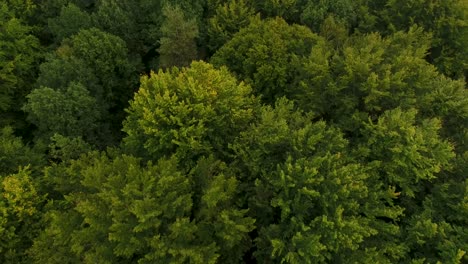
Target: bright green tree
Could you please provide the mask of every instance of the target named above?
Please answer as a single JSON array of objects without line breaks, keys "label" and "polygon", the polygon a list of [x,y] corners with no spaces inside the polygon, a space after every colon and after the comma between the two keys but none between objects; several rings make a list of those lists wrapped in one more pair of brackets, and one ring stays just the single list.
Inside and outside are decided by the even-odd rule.
[{"label": "bright green tree", "polygon": [[257,106],[257,102],[252,96],[250,87],[237,81],[224,67],[218,70],[209,64],[202,62],[193,62],[189,68],[173,69],[152,74],[148,77],[142,77],[141,86],[128,110],[128,116],[123,129],[128,135],[124,140],[125,146],[139,155],[157,160],[161,157],[174,154],[183,161],[190,163],[192,159],[202,155],[214,154],[221,157],[226,155],[227,146],[252,120],[254,110]]},{"label": "bright green tree", "polygon": [[10,263],[30,263],[26,253],[29,247],[31,247],[33,239],[37,236],[40,230],[41,209],[44,198],[39,192],[38,189],[31,176],[31,170],[27,167],[20,169],[18,173],[9,175],[4,177],[0,177],[1,183],[0,192],[0,261],[5,264]]},{"label": "bright green tree", "polygon": [[249,245],[248,232],[253,229],[254,219],[245,216],[247,210],[236,209],[235,196],[238,183],[225,164],[212,158],[200,160],[195,168],[187,175],[178,170],[177,159],[163,159],[154,164],[150,163],[142,167],[139,159],[128,156],[120,156],[110,158],[102,154],[94,153],[74,162],[74,170],[65,170],[65,176],[78,177],[80,188],[72,190],[65,198],[64,206],[48,212],[49,225],[36,241],[31,253],[36,262],[58,263],[65,260],[70,263],[115,263],[119,262],[158,263],[241,263],[241,257]]}]

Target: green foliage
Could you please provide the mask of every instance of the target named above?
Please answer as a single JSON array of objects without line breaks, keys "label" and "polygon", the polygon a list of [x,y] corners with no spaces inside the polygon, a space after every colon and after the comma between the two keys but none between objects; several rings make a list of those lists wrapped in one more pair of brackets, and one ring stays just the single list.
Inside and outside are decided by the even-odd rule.
[{"label": "green foliage", "polygon": [[60,43],[63,39],[68,38],[77,33],[83,29],[87,29],[91,27],[91,19],[89,15],[74,4],[70,3],[69,5],[63,6],[58,17],[55,17],[48,20],[48,24],[50,32],[54,34],[56,43]]},{"label": "green foliage", "polygon": [[44,199],[38,192],[36,187],[31,177],[31,172],[27,166],[19,170],[18,174],[13,174],[5,177],[1,177],[0,195],[0,261],[3,263],[29,263],[26,254],[26,250],[32,245],[32,241],[38,233],[41,227],[39,221],[42,215],[40,210]]},{"label": "green foliage", "polygon": [[328,18],[326,17],[332,16],[339,21],[345,24],[348,28],[355,24],[358,16],[358,9],[359,1],[347,0],[315,0],[311,1],[304,1],[305,5],[300,8],[301,12],[300,17],[302,23],[310,27],[314,32],[318,32],[322,23]]},{"label": "green foliage", "polygon": [[9,174],[17,172],[20,167],[25,167],[29,165],[34,169],[38,169],[43,165],[44,161],[43,156],[34,149],[24,145],[21,139],[15,136],[11,127],[5,127],[0,130],[0,176],[5,176]]},{"label": "green foliage", "polygon": [[119,156],[113,159],[95,153],[74,162],[75,169],[68,172],[79,175],[81,188],[73,190],[66,198],[66,207],[59,210],[51,210],[48,214],[50,224],[36,241],[31,253],[38,264],[42,262],[55,263],[67,259],[67,262],[110,263],[136,261],[140,263],[215,263],[224,259],[223,263],[239,263],[245,244],[249,242],[247,234],[253,227],[254,220],[245,216],[246,210],[236,210],[233,198],[236,192],[237,180],[232,177],[224,164],[213,159],[201,160],[192,173],[185,175],[177,168],[177,159],[160,160],[154,166],[151,162],[144,166],[140,165],[140,160],[129,156]]},{"label": "green foliage", "polygon": [[250,23],[253,18],[254,12],[252,8],[243,0],[233,0],[218,6],[215,10],[214,16],[209,19],[208,30],[208,39],[209,37],[208,46],[211,51],[216,51],[233,37],[234,34],[238,32],[241,28],[246,27]]},{"label": "green foliage", "polygon": [[147,46],[155,46],[159,33],[160,22],[156,15],[149,16],[150,14],[160,12],[160,8],[153,4],[148,10],[144,10],[145,14],[140,14],[137,12],[142,12],[143,7],[140,6],[142,1],[127,1],[105,0],[99,0],[96,4],[96,11],[92,13],[92,22],[94,26],[105,32],[110,33],[121,38],[126,42],[129,52],[134,56],[144,56],[150,47]]},{"label": "green foliage", "polygon": [[188,66],[191,62],[197,58],[197,52],[196,39],[199,33],[195,19],[187,19],[183,11],[180,7],[167,5],[163,10],[164,20],[161,27],[161,33],[160,46],[158,50],[160,54],[160,59],[159,66],[165,68],[175,66]]},{"label": "green foliage", "polygon": [[217,66],[225,65],[232,71],[252,86],[256,95],[261,95],[264,101],[268,103],[274,103],[275,99],[285,95],[289,95],[288,90],[295,86],[294,80],[299,73],[302,66],[303,58],[309,55],[313,46],[323,40],[318,36],[305,27],[297,25],[289,25],[281,18],[253,21],[249,26],[239,31],[232,39],[216,52],[210,61]]},{"label": "green foliage", "polygon": [[223,156],[226,150],[227,144],[233,140],[238,133],[244,129],[253,118],[253,112],[257,105],[257,101],[250,95],[251,90],[249,86],[238,82],[224,67],[218,70],[209,64],[202,62],[193,62],[189,68],[178,69],[174,68],[165,72],[161,70],[141,79],[141,86],[128,110],[128,116],[123,129],[128,135],[124,140],[126,147],[139,154],[156,160],[162,157],[174,154],[184,162],[189,162],[199,155],[208,155],[212,153]]},{"label": "green foliage", "polygon": [[433,34],[434,38],[431,44],[431,50],[429,56],[429,60],[434,63],[441,72],[449,76],[462,77],[467,75],[468,59],[468,52],[465,44],[468,40],[468,26],[467,22],[468,8],[466,1],[460,0],[442,0],[426,1],[412,0],[408,1],[404,0],[388,0],[384,1],[366,1],[369,8],[370,14],[376,17],[376,24],[372,29],[387,34],[402,30],[406,30],[415,25],[422,27],[428,32]]},{"label": "green foliage", "polygon": [[37,9],[37,6],[34,0],[5,0],[4,2],[6,6],[10,9],[15,17],[20,19],[25,20],[31,17]]},{"label": "green foliage", "polygon": [[[468,92],[466,85],[468,50],[468,2],[461,0],[192,0],[3,0],[0,5],[0,263],[385,263],[468,263]],[[191,62],[199,57],[214,63]]]},{"label": "green foliage", "polygon": [[[406,231],[407,235],[407,242],[410,246],[412,250],[410,253],[412,258],[421,260],[425,263],[463,263],[467,260],[466,253],[468,249],[468,231],[466,227],[466,222],[460,225],[454,225],[443,220],[433,209],[433,204],[436,200],[426,198],[423,203],[425,210],[411,217]],[[466,213],[466,210],[454,212],[456,216]],[[466,204],[460,204],[459,207],[466,206]],[[466,182],[461,187],[466,187]],[[464,195],[466,196],[466,189]],[[451,196],[456,196],[452,194]]]},{"label": "green foliage", "polygon": [[[83,30],[69,39],[65,39],[55,53],[50,55],[47,61],[40,66],[41,73],[38,79],[38,86],[48,87],[57,91],[64,90],[73,83],[83,86],[89,91],[89,95],[94,98],[99,107],[84,110],[89,112],[100,111],[99,116],[105,121],[100,125],[99,130],[104,138],[99,135],[85,135],[77,133],[71,136],[78,136],[99,138],[101,145],[114,144],[121,136],[120,125],[124,117],[123,109],[126,107],[131,96],[136,82],[135,69],[134,65],[130,63],[125,42],[118,37],[101,31],[95,28]],[[80,96],[88,106],[92,104],[91,99]],[[85,123],[97,118],[95,113],[83,122]],[[94,128],[81,127],[80,131]],[[51,133],[64,133],[52,130]],[[69,136],[65,132],[64,136]],[[73,118],[77,120],[78,116]]]},{"label": "green foliage", "polygon": [[56,133],[60,134],[67,137],[83,137],[89,142],[96,142],[97,131],[101,115],[96,99],[90,96],[88,90],[79,83],[71,83],[66,90],[56,90],[46,87],[33,90],[27,97],[29,102],[22,109],[28,113],[28,121],[36,125],[38,129],[37,133],[39,137],[47,141]]},{"label": "green foliage", "polygon": [[464,124],[468,123],[468,90],[465,88],[466,84],[463,80],[455,81],[444,76],[439,76],[431,80],[428,98],[420,107],[422,114],[429,117],[438,117],[443,121],[443,125],[441,129],[441,133],[444,137],[449,138],[452,143],[453,141],[456,152],[463,155],[464,152],[468,151],[468,127]]},{"label": "green foliage", "polygon": [[438,132],[441,126],[440,120],[434,119],[427,119],[419,121],[416,126],[416,110],[403,111],[398,108],[394,110],[387,111],[380,117],[376,123],[365,124],[362,134],[366,140],[363,147],[367,148],[367,156],[373,162],[377,162],[376,166],[378,171],[383,174],[381,181],[398,188],[404,196],[414,197],[416,192],[423,191],[424,186],[421,182],[433,180],[442,169],[447,168],[451,160],[454,156],[451,145],[439,137]]},{"label": "green foliage", "polygon": [[261,0],[259,1],[252,1],[256,6],[257,10],[261,11],[264,14],[270,17],[282,17],[286,19],[293,18],[297,11],[298,11],[296,7],[298,0]]},{"label": "green foliage", "polygon": [[93,27],[92,29],[80,30],[80,32],[69,39],[64,40],[61,45],[48,61],[41,65],[41,73],[38,80],[39,85],[56,89],[63,89],[73,82],[79,82],[89,90],[92,96],[96,98],[100,103],[106,103],[109,107],[118,103],[123,104],[128,100],[131,90],[129,87],[133,82],[133,78],[129,76],[132,72],[132,66],[129,62],[127,56],[127,50],[125,42],[113,35],[101,31]]},{"label": "green foliage", "polygon": [[[233,146],[239,160],[237,167],[241,169],[242,180],[248,207],[257,220],[259,235],[256,241],[258,250],[254,253],[259,263],[274,262],[297,263],[341,263],[353,258],[357,259],[370,258],[372,255],[359,248],[378,249],[383,252],[380,257],[387,262],[393,258],[398,259],[401,250],[392,246],[393,253],[385,251],[389,245],[393,246],[393,236],[399,234],[397,225],[379,220],[378,217],[385,217],[396,221],[402,214],[401,208],[392,205],[398,194],[384,184],[379,182],[370,174],[365,166],[355,163],[347,151],[347,142],[343,138],[340,131],[321,122],[310,123],[311,115],[305,115],[294,109],[293,104],[281,99],[274,108],[264,107],[260,114],[259,121],[242,134]],[[387,236],[386,240],[379,239]]]},{"label": "green foliage", "polygon": [[36,73],[35,69],[41,56],[41,50],[38,39],[31,34],[31,27],[27,26],[21,19],[15,17],[14,12],[9,8],[13,7],[3,2],[0,6],[0,83],[1,87],[0,92],[0,127],[7,125],[14,125],[19,127],[21,122],[18,113],[21,105],[24,101],[24,96],[28,94],[34,81]]},{"label": "green foliage", "polygon": [[83,154],[91,151],[93,148],[80,137],[66,137],[59,134],[56,134],[49,139],[53,142],[49,146],[49,154],[52,159],[60,161],[68,161],[79,158]]},{"label": "green foliage", "polygon": [[[424,61],[424,57],[430,42],[420,28],[413,28],[407,32],[399,32],[387,38],[383,38],[377,34],[361,35],[354,36],[347,40],[339,51],[330,50],[326,45],[318,45],[313,48],[308,61],[304,63],[304,72],[297,82],[300,84],[292,94],[302,109],[316,112],[329,119],[341,124],[342,129],[354,131],[356,122],[355,118],[359,118],[362,113],[369,114],[375,118],[385,111],[400,107],[404,109],[426,107],[428,101],[433,100],[432,94],[436,86],[434,81],[439,75],[433,66]],[[368,118],[364,114],[364,119]]]}]

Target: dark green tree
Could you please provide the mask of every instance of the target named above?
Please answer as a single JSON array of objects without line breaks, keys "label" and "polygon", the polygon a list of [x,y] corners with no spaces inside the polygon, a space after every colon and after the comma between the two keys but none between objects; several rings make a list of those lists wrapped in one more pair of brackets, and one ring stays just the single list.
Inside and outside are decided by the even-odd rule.
[{"label": "dark green tree", "polygon": [[52,18],[48,19],[48,27],[50,31],[55,37],[55,43],[59,44],[66,38],[68,38],[77,33],[81,30],[88,29],[92,26],[91,19],[90,15],[75,5],[70,3],[61,8],[59,16]]},{"label": "dark green tree", "polygon": [[465,44],[468,40],[468,5],[466,1],[458,0],[446,0],[424,1],[412,0],[408,1],[396,0],[381,0],[377,1],[364,1],[370,15],[374,17],[375,22],[374,26],[369,29],[384,34],[390,34],[401,30],[405,31],[415,25],[422,27],[429,34],[433,35],[430,51],[428,55],[428,60],[435,65],[443,73],[449,76],[458,77],[467,76],[468,60],[468,52]]},{"label": "dark green tree", "polygon": [[[435,68],[424,60],[425,55],[430,43],[421,28],[413,28],[406,32],[398,32],[385,38],[376,33],[365,35],[356,35],[348,39],[338,51],[331,50],[325,45],[317,45],[313,50],[303,68],[305,75],[298,77],[299,86],[295,87],[294,98],[302,109],[317,112],[327,119],[340,124],[343,129],[350,131],[355,130],[355,125],[361,123],[355,119],[366,120],[369,113],[375,119],[385,111],[400,107],[404,109],[415,108],[423,108],[425,113],[430,111],[431,104],[427,102],[434,102],[434,92],[442,88],[436,88],[440,77]],[[453,85],[453,81],[447,79],[447,82]],[[451,85],[444,85],[448,91]]]},{"label": "dark green tree", "polygon": [[253,253],[258,263],[341,263],[357,261],[387,263],[397,260],[404,255],[404,245],[398,245],[399,228],[395,223],[402,215],[402,208],[395,204],[398,199],[398,193],[389,185],[379,181],[371,172],[365,163],[360,164],[355,161],[347,148],[348,144],[338,129],[326,125],[323,121],[314,123],[310,121],[315,116],[297,111],[291,102],[282,99],[276,103],[275,108],[265,106],[259,114],[258,121],[245,131],[232,146],[237,155],[236,168],[242,183],[241,188],[251,214],[257,221],[258,236],[255,240],[258,249]]},{"label": "dark green tree", "polygon": [[281,18],[265,20],[257,20],[253,22],[247,27],[241,30],[228,42],[215,53],[211,60],[213,64],[218,66],[225,65],[241,79],[252,85],[255,94],[262,96],[263,100],[268,103],[274,103],[275,98],[279,98],[285,95],[290,95],[290,90],[297,85],[295,82],[297,76],[301,71],[303,59],[310,55],[312,47],[324,39],[313,33],[307,27],[296,25],[289,25]]},{"label": "dark green tree", "polygon": [[104,144],[115,144],[121,135],[120,125],[125,116],[123,111],[132,95],[135,88],[136,81],[135,66],[128,60],[126,43],[117,36],[93,28],[80,31],[69,39],[65,39],[55,53],[50,55],[47,61],[40,66],[41,73],[38,79],[38,85],[56,90],[64,90],[73,83],[79,84],[86,88],[99,105],[100,115],[106,122],[99,129],[105,132],[105,138],[100,138]]},{"label": "dark green tree", "polygon": [[314,32],[318,32],[321,26],[328,17],[333,16],[337,21],[341,22],[346,25],[346,28],[350,28],[355,25],[356,25],[359,13],[359,5],[360,1],[344,0],[315,0],[311,1],[302,1],[305,5],[297,7],[301,10],[300,17],[300,22],[310,27]]},{"label": "dark green tree", "polygon": [[[160,19],[154,21],[149,18],[147,14],[138,14],[137,12],[143,12],[143,7],[138,3],[142,1],[127,1],[105,0],[98,0],[96,7],[96,11],[92,13],[93,25],[105,32],[110,33],[123,39],[126,43],[128,48],[128,52],[136,59],[138,59],[146,54],[149,48],[148,45],[154,47],[159,35]],[[152,6],[144,8],[151,8],[145,12],[160,12],[161,8]],[[152,26],[153,30],[145,32],[145,31]],[[143,23],[143,19],[148,20]]]},{"label": "dark green tree", "polygon": [[82,31],[68,39],[64,40],[61,45],[53,55],[46,62],[41,65],[41,73],[38,80],[39,85],[56,89],[62,89],[68,86],[72,82],[79,82],[87,88],[90,92],[100,103],[104,103],[111,107],[117,105],[124,105],[133,92],[132,85],[134,81],[132,77],[133,71],[132,66],[128,61],[126,44],[120,38],[92,27],[92,29],[80,30]]},{"label": "dark green tree", "polygon": [[10,174],[16,173],[21,166],[23,168],[29,165],[31,170],[39,171],[45,163],[44,157],[38,149],[28,146],[24,144],[21,138],[14,136],[12,127],[5,127],[0,130],[0,176],[6,176]]},{"label": "dark green tree", "polygon": [[188,66],[193,60],[197,59],[197,50],[196,39],[199,33],[198,27],[195,18],[187,18],[182,9],[178,6],[167,5],[163,10],[164,20],[161,27],[161,39],[159,40],[160,46],[158,50],[160,55],[159,60],[159,66],[165,68],[175,66]]},{"label": "dark green tree", "polygon": [[7,125],[11,125],[18,128],[24,128],[24,124],[20,110],[21,106],[24,102],[24,98],[33,87],[34,82],[37,73],[36,69],[42,54],[38,39],[31,34],[32,28],[24,23],[21,19],[17,18],[14,13],[10,8],[15,8],[3,1],[0,5],[0,127]]},{"label": "dark green tree", "polygon": [[281,17],[289,21],[294,18],[297,14],[298,10],[297,8],[298,0],[261,0],[259,1],[250,1],[255,5],[256,9],[266,16],[271,17]]},{"label": "dark green tree", "polygon": [[46,87],[33,90],[27,97],[29,102],[22,108],[28,115],[28,121],[37,126],[37,137],[49,143],[50,138],[55,134],[59,134],[66,137],[83,137],[87,142],[97,143],[100,138],[98,130],[102,111],[97,103],[96,99],[90,96],[88,90],[79,83],[71,83],[66,90],[55,90]]}]

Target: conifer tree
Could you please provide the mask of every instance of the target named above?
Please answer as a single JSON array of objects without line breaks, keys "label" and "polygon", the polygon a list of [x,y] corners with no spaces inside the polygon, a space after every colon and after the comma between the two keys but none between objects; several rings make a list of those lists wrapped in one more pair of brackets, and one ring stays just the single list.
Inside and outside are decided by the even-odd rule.
[{"label": "conifer tree", "polygon": [[167,5],[163,10],[164,20],[161,27],[161,33],[160,46],[158,50],[160,54],[160,61],[159,66],[165,68],[175,66],[188,66],[193,60],[197,59],[197,50],[196,39],[199,33],[198,27],[195,18],[187,18],[182,9],[178,6]]}]

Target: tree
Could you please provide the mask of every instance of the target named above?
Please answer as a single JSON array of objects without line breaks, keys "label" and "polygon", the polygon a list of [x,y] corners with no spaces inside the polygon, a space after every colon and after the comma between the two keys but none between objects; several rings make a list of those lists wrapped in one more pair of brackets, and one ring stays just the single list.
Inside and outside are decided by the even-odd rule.
[{"label": "tree", "polygon": [[29,102],[22,109],[28,113],[28,120],[38,127],[37,136],[47,143],[54,134],[59,134],[66,137],[83,137],[87,142],[97,143],[100,139],[98,130],[102,111],[97,103],[96,99],[90,96],[88,90],[79,83],[71,83],[66,90],[56,90],[46,87],[33,90],[27,97]]},{"label": "tree", "polygon": [[365,1],[370,14],[376,21],[374,26],[369,29],[373,31],[378,31],[385,35],[393,33],[401,30],[405,31],[416,25],[423,28],[428,33],[433,35],[433,39],[431,43],[431,49],[428,55],[428,60],[436,66],[440,71],[448,76],[460,78],[467,75],[468,53],[464,45],[468,40],[468,35],[467,14],[468,6],[465,1],[456,0],[416,1],[418,0],[404,1],[399,0],[393,1]]},{"label": "tree", "polygon": [[5,127],[0,130],[0,176],[6,176],[17,172],[20,167],[24,168],[29,165],[30,170],[39,171],[45,163],[45,160],[42,154],[36,149],[31,147],[24,144],[21,138],[14,136],[12,127]]},{"label": "tree", "polygon": [[139,156],[150,157],[154,160],[174,154],[182,161],[188,164],[194,161],[200,156],[213,154],[217,157],[225,156],[227,146],[247,125],[252,119],[254,110],[257,106],[257,102],[251,95],[251,90],[249,86],[238,82],[224,67],[218,70],[209,64],[202,62],[193,62],[189,68],[173,69],[152,74],[148,77],[142,77],[141,86],[128,110],[128,116],[124,124],[123,131],[129,135],[124,138],[124,145]]},{"label": "tree", "polygon": [[[441,124],[439,119],[430,119],[416,120],[416,110],[403,111],[399,108],[387,111],[375,122],[370,121],[363,127],[363,141],[358,152],[365,153],[363,157],[375,170],[374,175],[378,175],[378,181],[395,188],[398,192],[400,197],[398,203],[404,210],[405,217],[401,219],[399,225],[403,229],[401,240],[405,242],[408,252],[406,258],[419,261],[431,259],[440,261],[457,263],[463,255],[461,251],[466,251],[465,237],[455,235],[459,226],[451,225],[450,216],[445,217],[445,204],[443,210],[431,202],[440,202],[444,199],[431,200],[431,197],[449,186],[443,178],[444,174],[451,171],[455,154],[450,143],[440,137],[439,132]],[[448,241],[452,241],[448,244],[444,244]],[[435,247],[426,247],[430,245]],[[460,232],[464,232],[461,228]]]},{"label": "tree", "polygon": [[281,17],[287,20],[291,19],[297,15],[298,10],[296,6],[298,1],[296,0],[261,0],[259,1],[253,1],[257,9],[263,14],[269,17]]},{"label": "tree", "polygon": [[93,97],[94,97],[101,103],[105,103],[108,107],[112,107],[116,105],[124,105],[133,91],[131,87],[134,81],[131,75],[133,72],[133,67],[128,61],[126,44],[120,38],[92,27],[92,29],[83,30],[69,39],[64,40],[61,45],[53,55],[46,62],[41,65],[41,73],[38,79],[38,84],[45,87],[49,87],[55,89],[62,89],[68,86],[72,82],[79,82],[87,88]]},{"label": "tree", "polygon": [[175,66],[188,66],[191,62],[197,58],[197,52],[196,39],[199,35],[197,24],[195,19],[186,19],[183,11],[180,7],[167,5],[163,10],[164,20],[161,29],[161,33],[160,46],[158,50],[160,54],[160,61],[159,66],[165,68]]},{"label": "tree", "polygon": [[[316,45],[304,66],[304,75],[298,77],[297,83],[300,84],[292,94],[302,109],[319,113],[328,120],[339,123],[344,130],[355,131],[355,125],[366,119],[368,113],[375,119],[385,111],[400,107],[404,109],[432,107],[426,103],[434,99],[432,94],[436,86],[434,82],[440,77],[435,68],[423,59],[431,42],[425,35],[421,28],[413,28],[406,32],[398,32],[385,38],[376,33],[361,35],[355,35],[348,39],[340,50],[336,51],[331,50],[325,45]],[[356,122],[356,118],[362,120]]]},{"label": "tree", "polygon": [[453,149],[450,144],[439,137],[438,132],[441,126],[439,119],[427,119],[420,121],[421,123],[416,125],[416,110],[402,111],[399,107],[398,109],[386,111],[379,119],[376,123],[365,124],[362,134],[366,140],[363,147],[366,149],[366,156],[372,160],[371,162],[378,161],[379,172],[383,174],[381,180],[385,182],[389,185],[396,186],[401,192],[403,197],[414,198],[417,193],[423,191],[425,187],[422,182],[434,180],[442,169],[448,168],[451,160],[454,156]]},{"label": "tree", "polygon": [[[93,25],[103,31],[119,37],[126,42],[129,52],[135,57],[144,56],[148,48],[144,47],[150,43],[153,47],[155,44],[150,42],[156,42],[160,25],[160,19],[156,21],[151,21],[146,14],[135,15],[136,11],[144,8],[139,5],[138,1],[130,1],[98,0],[96,6],[96,11],[91,14]],[[160,8],[155,8],[154,4],[145,12],[159,12],[160,16]],[[148,29],[145,27],[155,27],[152,31],[153,33],[143,34],[142,31]],[[149,19],[145,23],[141,23],[142,19]]]},{"label": "tree", "polygon": [[300,15],[300,19],[301,23],[306,25],[310,27],[314,32],[318,32],[321,26],[328,17],[332,16],[338,21],[346,25],[346,28],[351,28],[354,24],[355,26],[358,18],[359,1],[343,0],[328,0],[324,1],[314,0],[312,1],[304,1],[304,5],[297,8],[301,11]]},{"label": "tree", "polygon": [[47,61],[40,66],[40,74],[37,85],[57,90],[64,90],[73,83],[79,84],[86,88],[99,106],[101,119],[106,121],[100,129],[105,132],[105,139],[108,144],[115,144],[121,136],[120,126],[124,116],[123,110],[127,104],[134,90],[136,82],[135,67],[130,62],[127,55],[127,48],[125,42],[118,37],[101,31],[95,28],[83,30],[69,39],[65,39],[55,53],[50,55]]},{"label": "tree", "polygon": [[208,46],[212,52],[216,51],[233,37],[234,34],[238,32],[241,28],[246,27],[251,21],[253,19],[254,11],[244,0],[232,0],[216,7],[214,16],[209,19],[208,30]]},{"label": "tree", "polygon": [[32,0],[5,0],[5,4],[8,8],[12,12],[13,16],[21,20],[26,21],[34,15],[37,11],[37,7],[36,3]]},{"label": "tree", "polygon": [[[201,18],[204,11],[204,1],[186,1],[166,0],[162,1],[142,0],[117,1],[115,0],[96,0],[95,10],[92,15],[94,26],[104,31],[120,37],[127,43],[127,46],[133,60],[136,61],[142,60],[146,67],[147,71],[155,69],[157,65],[159,41],[165,36],[171,38],[169,35],[174,34],[173,29],[178,31],[177,25],[173,26],[170,32],[162,33],[162,25],[165,20],[163,10],[165,6],[176,6],[180,7],[181,12],[187,21],[195,20],[197,26],[193,25],[187,24],[187,28],[193,27],[197,28],[201,26]],[[177,40],[172,40],[174,45],[178,45]]]},{"label": "tree", "polygon": [[83,29],[88,29],[92,26],[91,21],[91,17],[85,12],[75,5],[71,3],[67,4],[69,5],[64,5],[60,11],[60,15],[56,17],[48,19],[48,27],[50,31],[55,37],[55,42],[58,44],[62,42],[66,38],[68,38],[77,33]]},{"label": "tree", "polygon": [[399,232],[398,226],[394,223],[381,220],[386,218],[396,221],[402,216],[401,208],[393,204],[398,198],[398,194],[388,186],[376,180],[364,163],[360,165],[347,149],[347,142],[338,129],[326,125],[323,121],[311,122],[313,115],[297,111],[291,102],[281,98],[274,107],[263,107],[256,122],[238,138],[232,146],[236,154],[236,168],[242,183],[243,196],[252,216],[257,220],[258,235],[255,239],[257,250],[253,253],[258,263],[274,262],[297,263],[342,263],[350,260],[367,262],[377,260],[381,263],[397,260],[403,251],[396,238]]},{"label": "tree", "polygon": [[0,261],[3,263],[30,263],[26,253],[28,248],[32,245],[32,241],[37,235],[41,227],[40,221],[41,217],[41,209],[44,198],[39,192],[31,176],[31,172],[28,167],[19,169],[18,173],[9,175],[5,177],[0,177],[1,181],[0,212]]},{"label": "tree", "polygon": [[192,172],[185,174],[180,171],[175,158],[163,159],[154,164],[150,162],[142,167],[139,159],[126,155],[109,158],[105,154],[91,153],[74,162],[74,170],[65,170],[65,176],[78,176],[80,188],[72,190],[64,199],[65,208],[58,208],[49,212],[49,225],[35,242],[31,252],[36,262],[58,263],[64,260],[68,262],[90,262],[111,263],[136,261],[140,263],[215,263],[219,261],[225,263],[240,263],[242,254],[249,242],[247,234],[253,227],[254,220],[245,216],[247,210],[237,209],[234,201],[237,185],[237,181],[224,164],[211,158],[200,160]]},{"label": "tree", "polygon": [[295,80],[301,69],[303,59],[310,54],[312,47],[324,40],[305,27],[297,25],[288,25],[282,18],[276,18],[263,21],[260,20],[252,22],[249,26],[241,30],[228,42],[215,53],[211,60],[212,63],[217,66],[225,65],[241,79],[252,85],[255,94],[261,96],[263,100],[267,103],[273,104],[276,98],[290,95],[289,90],[296,85]]},{"label": "tree", "polygon": [[18,128],[24,127],[21,119],[20,108],[24,101],[24,97],[32,89],[36,74],[35,70],[41,57],[41,50],[38,39],[31,34],[32,28],[27,25],[20,19],[14,16],[14,12],[10,10],[10,6],[3,2],[0,6],[0,81],[1,88],[0,91],[0,127],[8,125],[13,125]]}]

